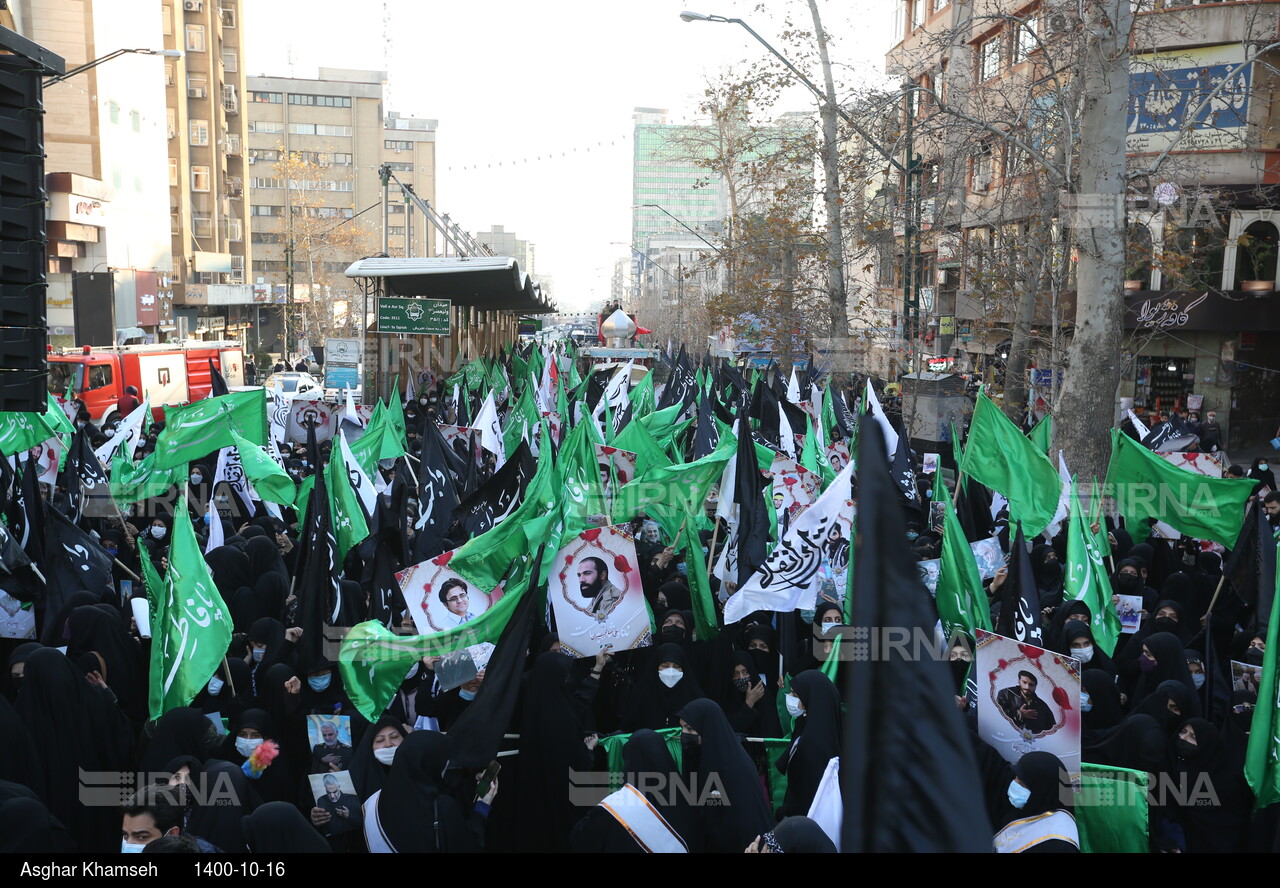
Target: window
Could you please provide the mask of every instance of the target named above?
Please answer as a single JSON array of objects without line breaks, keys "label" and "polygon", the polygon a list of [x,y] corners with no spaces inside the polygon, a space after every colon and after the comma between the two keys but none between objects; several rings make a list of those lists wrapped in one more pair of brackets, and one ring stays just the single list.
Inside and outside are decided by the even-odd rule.
[{"label": "window", "polygon": [[250,133],[257,133],[280,134],[284,133],[284,127],[283,123],[274,121],[252,121],[248,121],[247,130]]},{"label": "window", "polygon": [[[271,217],[280,217],[284,215],[283,210],[285,209],[280,205],[255,205],[251,207],[250,215],[254,216]],[[257,180],[250,180],[252,182]]]},{"label": "window", "polygon": [[226,241],[231,242],[243,242],[243,223],[241,219],[229,216],[222,219],[223,236]]},{"label": "window", "polygon": [[225,153],[230,156],[240,156],[242,152],[240,135],[237,133],[228,133],[225,137]]},{"label": "window", "polygon": [[[245,277],[245,257],[234,255],[231,258],[231,265],[232,269],[229,278],[229,282],[235,284],[244,283]],[[233,220],[237,222],[240,220]]]},{"label": "window", "polygon": [[316,128],[315,124],[301,123],[291,123],[289,126],[289,133],[296,135],[316,135]]},{"label": "window", "polygon": [[186,50],[190,52],[204,52],[206,49],[205,26],[197,24],[189,24],[185,26],[186,44]]},{"label": "window", "polygon": [[193,146],[205,146],[209,145],[209,125],[207,120],[197,119],[191,119],[189,122],[189,144]]},{"label": "window", "polygon": [[302,94],[292,94],[288,95],[288,103],[292,105],[300,105],[348,108],[352,107],[351,97]]},{"label": "window", "polygon": [[119,124],[119,117],[120,107],[116,102],[112,101],[108,103],[109,119],[112,124]]},{"label": "window", "polygon": [[222,87],[222,97],[221,95],[223,109],[229,114],[237,114],[239,105],[237,87],[232,84],[224,84]]},{"label": "window", "polygon": [[285,187],[283,178],[271,177],[250,177],[249,184],[251,189],[282,189]]},{"label": "window", "polygon": [[192,216],[192,225],[193,235],[198,238],[209,238],[213,236],[213,226],[212,219],[207,216]]},{"label": "window", "polygon": [[1018,25],[1017,39],[1014,44],[1013,51],[1014,55],[1013,60],[1014,64],[1019,64],[1027,60],[1030,54],[1038,50],[1039,46],[1037,39],[1039,20],[1037,16],[1031,14]]},{"label": "window", "polygon": [[405,226],[393,226],[387,226],[387,233],[392,236],[403,236],[405,233]]},{"label": "window", "polygon": [[166,87],[171,87],[175,85],[175,66],[169,62],[164,65],[166,83]]},{"label": "window", "polygon": [[394,140],[384,140],[384,148],[390,150],[410,150],[414,147],[412,141]]},{"label": "window", "polygon": [[926,10],[926,0],[912,0],[911,7],[911,19],[913,31],[923,26]]},{"label": "window", "polygon": [[189,98],[206,98],[208,93],[207,84],[208,84],[207,77],[203,75],[189,75],[187,78],[187,93]]},{"label": "window", "polygon": [[278,161],[280,152],[275,149],[250,149],[249,156],[253,162],[261,163],[264,162],[274,162]]},{"label": "window", "polygon": [[403,215],[405,211],[405,207],[403,203],[392,203],[388,208],[389,215]]},{"label": "window", "polygon": [[978,153],[972,160],[972,171],[971,192],[986,192],[990,188],[992,177],[992,150],[990,144],[984,144],[978,149]]},{"label": "window", "polygon": [[391,171],[407,172],[412,172],[414,168],[413,162],[394,162],[386,164]]},{"label": "window", "polygon": [[112,367],[107,364],[93,365],[88,368],[87,389],[92,390],[101,388],[111,385],[113,381],[113,376]]},{"label": "window", "polygon": [[162,22],[162,34],[165,36],[173,36],[173,23],[172,8],[168,6],[161,6]]},{"label": "window", "polygon": [[315,127],[315,134],[323,136],[335,136],[350,137],[352,134],[352,126],[341,126],[317,124]]},{"label": "window", "polygon": [[177,187],[179,183],[178,162],[177,158],[168,158],[169,174],[169,185],[172,187]]},{"label": "window", "polygon": [[978,53],[979,71],[979,79],[984,81],[999,75],[1001,68],[1001,59],[1002,41],[1000,35],[995,35],[980,44]]},{"label": "window", "polygon": [[[219,11],[221,24],[224,29],[234,29],[237,27],[236,22],[236,9],[221,8]],[[940,0],[940,2],[945,2],[945,0]]]},{"label": "window", "polygon": [[234,72],[238,71],[238,54],[234,48],[228,48],[224,47],[222,54],[223,66],[225,72]]},{"label": "window", "polygon": [[243,182],[242,178],[233,176],[227,176],[225,182],[225,188],[226,196],[233,200],[240,200],[243,195]]},{"label": "window", "polygon": [[898,41],[903,40],[908,35],[906,31],[906,8],[910,0],[897,0],[894,6],[894,19],[892,32]]},{"label": "window", "polygon": [[191,189],[195,192],[208,192],[212,189],[210,188],[211,174],[210,167],[206,165],[193,165],[191,168]]},{"label": "window", "polygon": [[283,94],[279,92],[252,91],[248,94],[250,103],[261,103],[280,104],[283,100]]},{"label": "window", "polygon": [[166,111],[167,137],[170,139],[176,138],[176,109],[169,107]]}]

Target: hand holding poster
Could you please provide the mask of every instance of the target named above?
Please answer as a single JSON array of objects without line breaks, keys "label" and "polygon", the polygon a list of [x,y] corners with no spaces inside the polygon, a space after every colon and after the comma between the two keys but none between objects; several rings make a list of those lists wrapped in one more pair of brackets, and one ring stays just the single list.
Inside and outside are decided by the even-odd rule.
[{"label": "hand holding poster", "polygon": [[1081,679],[1081,669],[1078,661],[1035,646],[978,629],[976,667],[978,722],[978,734],[1010,763],[1016,763],[1026,752],[1048,751],[1061,760],[1074,783],[1078,783],[1081,763],[1081,711],[1079,707]]},{"label": "hand holding poster", "polygon": [[556,622],[562,650],[576,657],[594,656],[606,647],[618,651],[648,646],[651,642],[651,629],[648,612],[641,585],[634,542],[625,525],[588,529],[570,541],[556,556],[549,579],[548,592]]}]

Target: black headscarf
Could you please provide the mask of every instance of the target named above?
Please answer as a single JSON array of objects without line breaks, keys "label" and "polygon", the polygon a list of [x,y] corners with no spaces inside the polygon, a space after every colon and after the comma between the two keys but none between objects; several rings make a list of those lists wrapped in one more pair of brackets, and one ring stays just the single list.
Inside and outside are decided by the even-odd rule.
[{"label": "black headscarf", "polygon": [[1118,725],[1082,749],[1082,760],[1090,763],[1155,773],[1166,771],[1168,764],[1167,734],[1151,716],[1139,713],[1127,717]]},{"label": "black headscarf", "polygon": [[254,586],[254,593],[257,600],[257,605],[261,612],[268,616],[279,620],[284,613],[289,592],[289,580],[278,573],[272,571],[257,577]]},{"label": "black headscarf", "polygon": [[[1134,713],[1142,713],[1152,717],[1166,732],[1173,732],[1179,724],[1192,717],[1199,717],[1201,710],[1198,696],[1177,680],[1168,680],[1163,682],[1134,708]],[[1169,708],[1170,701],[1178,708],[1179,712],[1174,714]]]},{"label": "black headscarf", "polygon": [[184,764],[190,769],[190,780],[197,785],[202,783],[205,789],[201,795],[192,797],[188,804],[189,817],[183,831],[198,836],[223,851],[232,852],[243,850],[244,835],[241,829],[241,819],[253,810],[257,793],[250,791],[250,782],[240,767],[229,762],[213,759],[202,764],[193,757],[178,757],[166,765],[165,771],[176,773]]},{"label": "black headscarf", "polygon": [[1065,655],[1070,655],[1063,634],[1066,623],[1074,619],[1080,619],[1080,615],[1084,615],[1084,622],[1090,623],[1092,619],[1092,614],[1090,606],[1082,600],[1068,600],[1059,605],[1054,614],[1044,635],[1045,648],[1049,649]]},{"label": "black headscarf", "polygon": [[787,776],[787,791],[780,813],[785,817],[808,811],[829,761],[841,754],[842,718],[840,694],[829,678],[817,669],[799,673],[792,681],[791,691],[805,707],[804,716],[796,719],[793,728],[795,736],[787,752],[776,761],[777,769]]},{"label": "black headscarf", "polygon": [[374,755],[373,742],[377,734],[386,727],[393,727],[402,735],[406,734],[403,726],[395,716],[385,712],[374,724],[364,731],[356,745],[351,759],[350,770],[352,780],[358,796],[363,803],[376,792],[384,788],[390,771],[390,766],[381,764]]},{"label": "black headscarf", "polygon": [[45,623],[40,639],[41,644],[48,647],[60,647],[68,645],[70,635],[68,623],[71,613],[78,607],[95,604],[102,600],[100,596],[87,591],[80,591],[72,594],[55,614],[51,615],[45,614]]},{"label": "black headscarf", "polygon": [[679,717],[699,734],[700,742],[692,749],[687,748],[683,770],[687,774],[697,774],[699,786],[715,777],[721,786],[724,802],[721,806],[698,809],[708,821],[703,831],[709,849],[738,853],[752,840],[769,830],[774,822],[754,763],[731,728],[721,708],[711,700],[698,699],[680,709]]},{"label": "black headscarf", "polygon": [[18,797],[9,799],[0,804],[0,852],[27,855],[51,853],[68,853],[76,851],[76,843],[74,839],[43,803],[34,799]]},{"label": "black headscarf", "polygon": [[[776,634],[772,627],[762,624],[753,624],[746,627],[743,632],[743,647],[748,649],[748,653],[756,665],[752,672],[764,676],[766,686],[774,686],[778,677],[778,650]],[[752,640],[763,640],[768,646],[768,651],[749,650],[749,646]]]},{"label": "black headscarf", "polygon": [[[642,728],[660,729],[678,726],[677,713],[685,704],[704,695],[693,670],[693,660],[682,645],[671,643],[659,645],[652,656],[645,658],[648,665],[636,677],[628,712],[624,717],[624,728],[630,730]],[[659,679],[658,668],[663,662],[671,662],[683,667],[683,676],[675,686],[669,688]]]},{"label": "black headscarf", "polygon": [[[433,731],[415,731],[409,735],[399,747],[390,772],[388,784],[378,798],[378,813],[381,827],[391,845],[400,853],[480,851],[483,845],[469,822],[470,818],[455,799],[444,790],[442,774],[451,757],[451,744],[447,736]],[[432,829],[434,824],[439,824],[439,830]]]},{"label": "black headscarf", "polygon": [[7,699],[0,698],[0,751],[0,781],[8,781],[28,786],[38,795],[43,796],[45,788],[38,754],[30,732]]},{"label": "black headscarf", "polygon": [[[1180,779],[1175,783],[1185,788],[1188,799],[1174,809],[1165,808],[1165,812],[1182,826],[1189,853],[1243,851],[1244,839],[1248,833],[1252,796],[1243,778],[1243,763],[1224,740],[1221,732],[1207,720],[1193,717],[1179,722],[1175,728],[1173,766]],[[1190,726],[1195,734],[1195,748],[1189,751],[1176,743],[1177,736],[1185,726]],[[1196,804],[1196,795],[1209,803]]]},{"label": "black headscarf", "polygon": [[1098,643],[1089,624],[1078,620],[1069,620],[1063,630],[1063,648],[1060,652],[1067,656],[1078,658],[1078,654],[1071,646],[1073,642],[1080,640],[1086,640],[1092,648],[1092,655],[1090,660],[1084,664],[1083,668],[1103,671],[1114,677],[1117,673],[1115,664]]},{"label": "black headscarf", "polygon": [[7,662],[7,667],[3,676],[4,686],[6,690],[5,695],[10,702],[16,701],[18,690],[18,683],[11,678],[13,667],[18,664],[25,663],[28,657],[35,651],[44,646],[38,642],[26,642],[16,647],[10,655]]},{"label": "black headscarf", "polygon": [[1018,779],[1031,792],[1027,802],[1020,810],[1019,818],[1032,817],[1049,811],[1066,810],[1069,814],[1073,809],[1073,792],[1069,775],[1060,759],[1051,753],[1042,750],[1024,754],[1013,766]]},{"label": "black headscarf", "polygon": [[228,718],[236,716],[246,708],[251,698],[251,681],[249,664],[239,657],[228,657],[216,668],[215,675],[224,682],[217,695],[210,694],[207,682],[193,701],[192,706],[206,713],[216,712]]},{"label": "black headscarf", "polygon": [[1118,725],[1123,717],[1123,709],[1119,691],[1115,683],[1114,677],[1099,669],[1085,668],[1082,677],[1082,690],[1089,695],[1090,709],[1082,714],[1083,724],[1082,744],[1086,747],[1101,738],[1102,734]]},{"label": "black headscarf", "polygon": [[208,565],[216,586],[225,599],[241,587],[252,587],[254,583],[254,576],[250,569],[249,560],[245,553],[231,545],[222,545],[205,555],[205,560]]},{"label": "black headscarf", "polygon": [[1142,642],[1151,652],[1157,663],[1151,673],[1139,673],[1130,701],[1130,711],[1135,711],[1144,698],[1162,683],[1169,680],[1179,681],[1188,691],[1192,698],[1196,698],[1196,690],[1186,662],[1184,645],[1176,636],[1166,632],[1157,632],[1148,636]]},{"label": "black headscarf", "polygon": [[160,772],[168,762],[181,756],[191,756],[203,763],[217,744],[211,743],[210,733],[216,733],[216,729],[202,711],[191,707],[178,707],[163,714],[156,724],[154,733],[142,757],[141,770],[148,772]]},{"label": "black headscarf", "polygon": [[787,816],[772,831],[773,842],[782,853],[837,853],[837,848],[832,840],[815,821],[806,816]]},{"label": "black headscarf", "polygon": [[245,844],[250,852],[264,854],[301,853],[331,853],[331,849],[326,841],[299,811],[296,807],[285,802],[278,801],[265,804],[241,821]]},{"label": "black headscarf", "polygon": [[119,848],[119,809],[106,806],[87,806],[81,803],[79,772],[118,772],[127,770],[131,762],[133,731],[127,719],[108,692],[87,682],[75,665],[56,649],[46,648],[33,652],[26,661],[23,681],[16,708],[36,744],[39,772],[46,785],[45,800],[54,816],[75,835],[81,851],[111,851]]}]

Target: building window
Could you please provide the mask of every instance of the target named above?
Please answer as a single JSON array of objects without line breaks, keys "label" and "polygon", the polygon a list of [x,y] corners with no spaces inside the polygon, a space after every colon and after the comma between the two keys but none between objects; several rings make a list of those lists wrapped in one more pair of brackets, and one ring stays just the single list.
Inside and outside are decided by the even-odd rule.
[{"label": "building window", "polygon": [[[229,283],[238,284],[244,283],[245,277],[245,256],[232,255],[231,260],[232,269],[229,278]],[[239,220],[230,220],[238,223]],[[236,238],[237,241],[242,238]]]},{"label": "building window", "polygon": [[971,192],[987,192],[990,188],[993,174],[992,149],[990,144],[983,144],[979,149],[972,162],[972,171]]},{"label": "building window", "polygon": [[243,223],[241,219],[234,217],[225,217],[222,219],[223,235],[225,240],[229,242],[243,242]]},{"label": "building window", "polygon": [[353,105],[350,97],[321,95],[299,94],[290,93],[288,97],[288,103],[292,105],[301,105],[327,107],[349,108]]},{"label": "building window", "polygon": [[190,52],[204,52],[206,48],[205,26],[197,24],[189,24],[185,26],[186,44],[186,50]]},{"label": "building window", "polygon": [[187,89],[188,97],[200,99],[206,98],[208,93],[207,84],[207,78],[203,75],[189,75],[187,78]]},{"label": "building window", "polygon": [[927,0],[912,0],[911,7],[911,19],[913,31],[923,26],[926,12],[926,4]]},{"label": "building window", "polygon": [[[224,29],[234,29],[237,27],[236,22],[236,9],[220,8],[219,12],[220,16],[221,24]],[[945,2],[945,0],[940,0],[940,2]]]},{"label": "building window", "polygon": [[224,47],[222,54],[223,66],[225,72],[238,72],[238,54],[234,48],[228,48]]},{"label": "building window", "polygon": [[394,162],[386,164],[391,171],[407,172],[412,172],[414,168],[413,162]]},{"label": "building window", "polygon": [[176,109],[171,107],[166,109],[167,138],[172,139],[176,137]]},{"label": "building window", "polygon": [[169,185],[172,187],[177,187],[179,183],[178,162],[177,158],[168,158],[169,172]]},{"label": "building window", "polygon": [[250,103],[261,103],[280,104],[283,100],[283,94],[279,92],[257,91],[250,91]]},{"label": "building window", "polygon": [[980,45],[978,54],[979,72],[979,79],[984,81],[992,78],[1000,74],[1002,42],[1000,34],[989,38]]},{"label": "building window", "polygon": [[175,83],[175,66],[169,62],[164,65],[166,83],[166,87],[172,87]]},{"label": "building window", "polygon": [[403,215],[405,211],[404,203],[392,203],[388,208],[389,215]]},{"label": "building window", "polygon": [[172,8],[168,6],[161,6],[162,22],[162,36],[173,36],[173,23]]},{"label": "building window", "polygon": [[282,122],[272,121],[252,121],[248,121],[247,130],[250,133],[282,134],[284,131],[284,126]]},{"label": "building window", "polygon": [[209,145],[209,125],[207,120],[197,119],[191,119],[189,122],[189,144],[193,146],[205,146]]},{"label": "building window", "polygon": [[384,140],[384,148],[388,150],[412,150],[414,144],[410,141],[396,140]]},{"label": "building window", "polygon": [[240,156],[242,152],[240,135],[237,133],[228,133],[225,137],[225,151],[228,156]]},{"label": "building window", "polygon": [[315,124],[303,123],[291,123],[289,126],[289,133],[296,135],[316,135],[316,128]]},{"label": "building window", "polygon": [[1039,44],[1037,39],[1039,23],[1039,18],[1035,15],[1031,15],[1019,23],[1016,40],[1013,49],[1013,64],[1019,64],[1027,60],[1031,53],[1039,50]]},{"label": "building window", "polygon": [[205,216],[192,216],[192,227],[193,235],[198,238],[209,238],[213,236],[213,227],[212,218]]},{"label": "building window", "polygon": [[211,174],[210,167],[206,165],[193,165],[191,168],[191,189],[195,192],[209,192],[211,189],[210,183],[211,179]]},{"label": "building window", "polygon": [[116,102],[112,101],[108,103],[109,119],[112,124],[119,124],[119,115],[120,107]]},{"label": "building window", "polygon": [[[251,208],[251,216],[274,217],[280,217],[284,215],[283,206],[279,205],[254,205]],[[258,180],[251,180],[251,184],[256,181]]]},{"label": "building window", "polygon": [[405,226],[388,226],[387,229],[388,234],[392,236],[403,236],[405,233]]},{"label": "building window", "polygon": [[249,156],[252,162],[257,163],[278,161],[280,152],[275,149],[250,149]]},{"label": "building window", "polygon": [[281,189],[285,187],[283,179],[274,177],[250,177],[250,189]]},{"label": "building window", "polygon": [[315,134],[323,136],[335,136],[350,137],[352,134],[352,127],[344,125],[331,125],[317,124],[315,127]]}]

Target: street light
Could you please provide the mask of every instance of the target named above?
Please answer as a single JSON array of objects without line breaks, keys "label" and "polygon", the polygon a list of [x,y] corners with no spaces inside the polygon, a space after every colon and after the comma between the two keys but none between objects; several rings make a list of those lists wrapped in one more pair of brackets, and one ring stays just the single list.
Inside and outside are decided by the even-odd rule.
[{"label": "street light", "polygon": [[[882,145],[836,102],[833,87],[828,91],[823,91],[744,21],[740,19],[685,11],[679,14],[683,22],[708,22],[738,24],[742,27],[818,98],[824,109],[837,115],[894,168],[903,175],[907,200],[903,242],[904,247],[902,272],[904,293],[903,332],[910,334],[918,322],[919,298],[915,280],[915,262],[911,252],[919,213],[920,197],[915,182],[922,165],[920,158],[914,153],[912,140],[913,114],[908,101],[905,137],[906,164],[901,163],[894,153]],[[843,243],[839,244],[838,256],[835,234],[840,231],[838,213],[828,213],[833,235],[829,247],[829,258],[833,274],[839,273],[843,286]],[[824,151],[824,167],[827,174],[828,187],[838,187],[838,149],[833,138],[828,136]],[[899,92],[899,96],[922,87],[908,83]]]},{"label": "street light", "polygon": [[133,54],[157,56],[168,58],[181,58],[183,54],[182,50],[172,49],[158,50],[146,48],[122,48],[69,70],[61,74],[45,79],[42,84],[46,88],[54,84],[62,82],[120,56],[126,54]]}]

